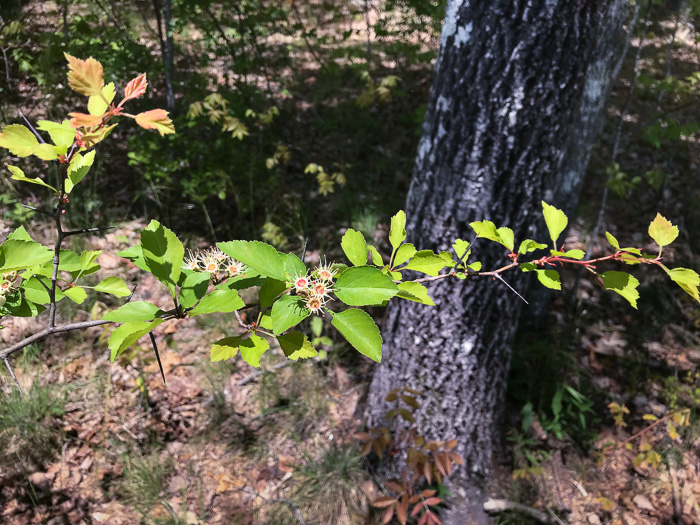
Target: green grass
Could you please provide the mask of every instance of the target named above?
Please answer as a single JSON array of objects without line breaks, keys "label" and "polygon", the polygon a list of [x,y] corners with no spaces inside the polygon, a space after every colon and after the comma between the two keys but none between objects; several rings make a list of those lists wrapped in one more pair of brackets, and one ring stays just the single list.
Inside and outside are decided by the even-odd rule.
[{"label": "green grass", "polygon": [[174,468],[172,459],[168,457],[163,459],[160,454],[155,453],[149,456],[137,457],[126,455],[122,457],[123,467],[123,477],[116,483],[116,491],[119,498],[126,504],[134,508],[144,515],[148,514],[153,507],[161,501],[161,494],[165,489],[168,476],[172,473]]}]

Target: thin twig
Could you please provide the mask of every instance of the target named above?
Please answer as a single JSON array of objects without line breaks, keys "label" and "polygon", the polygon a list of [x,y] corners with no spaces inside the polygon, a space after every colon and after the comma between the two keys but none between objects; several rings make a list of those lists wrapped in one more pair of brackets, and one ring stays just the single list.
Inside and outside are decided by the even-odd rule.
[{"label": "thin twig", "polygon": [[21,110],[19,110],[19,114],[26,124],[36,137],[40,143],[45,144],[44,140],[38,132],[32,125],[25,116]]},{"label": "thin twig", "polygon": [[154,335],[152,331],[149,331],[149,334],[150,338],[156,357],[157,361],[161,374],[164,385],[165,386],[167,386],[166,383],[164,372],[159,354],[156,342]]},{"label": "thin twig", "polygon": [[488,499],[483,505],[484,510],[489,513],[498,513],[511,510],[525,514],[543,523],[551,523],[548,515],[531,507],[515,502],[504,500],[500,500]]},{"label": "thin twig", "polygon": [[11,376],[14,381],[17,388],[21,396],[25,396],[24,395],[18,380],[7,358],[3,358],[4,363],[8,370]]},{"label": "thin twig", "polygon": [[43,209],[24,204],[25,203],[20,203],[21,206],[36,212],[42,213],[51,217],[53,217],[54,213]]},{"label": "thin twig", "polygon": [[499,280],[504,284],[514,293],[524,302],[527,304],[529,304],[527,300],[519,293],[498,273],[494,273],[494,278]]},{"label": "thin twig", "polygon": [[107,227],[101,227],[89,228],[78,230],[63,232],[64,237],[81,234],[94,233],[111,230],[117,228],[112,226]]}]

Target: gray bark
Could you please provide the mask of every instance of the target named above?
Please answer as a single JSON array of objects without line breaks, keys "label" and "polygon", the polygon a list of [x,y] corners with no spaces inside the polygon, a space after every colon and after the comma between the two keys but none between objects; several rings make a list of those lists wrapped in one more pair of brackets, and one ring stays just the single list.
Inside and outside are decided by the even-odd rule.
[{"label": "gray bark", "polygon": [[[455,238],[472,239],[471,221],[487,219],[514,230],[517,243],[537,232],[545,181],[558,169],[580,101],[585,78],[602,18],[612,0],[571,2],[564,0],[535,2],[524,0],[450,0],[448,4],[435,76],[407,205],[409,241],[421,248],[448,249]],[[405,301],[391,303],[385,316],[383,362],[377,369],[369,391],[369,424],[381,426],[389,405],[383,400],[390,388],[412,386],[427,394],[416,419],[421,433],[431,440],[455,438],[466,465],[457,470],[452,480],[456,498],[449,523],[469,523],[479,519],[470,509],[468,487],[478,486],[489,472],[492,451],[498,439],[497,423],[503,403],[513,337],[522,302],[499,283],[484,279],[435,282],[429,290],[437,305],[436,309]],[[473,251],[489,270],[508,263],[503,248],[488,241],[479,241]],[[517,289],[523,289],[526,275],[519,272],[505,277]]]}]

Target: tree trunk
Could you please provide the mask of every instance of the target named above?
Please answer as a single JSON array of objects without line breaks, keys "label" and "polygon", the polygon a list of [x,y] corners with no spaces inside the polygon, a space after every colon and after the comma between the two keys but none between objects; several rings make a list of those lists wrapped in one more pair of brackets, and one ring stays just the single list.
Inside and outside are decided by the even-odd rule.
[{"label": "tree trunk", "polygon": [[[455,238],[469,240],[474,236],[468,222],[486,219],[515,230],[516,244],[537,232],[545,181],[558,169],[581,98],[582,89],[601,21],[612,0],[571,2],[566,0],[535,2],[524,0],[449,0],[442,34],[441,46],[413,178],[406,205],[409,240],[419,248],[449,249]],[[513,337],[522,302],[501,283],[483,279],[440,281],[429,288],[437,305],[436,309],[405,301],[392,303],[387,311],[384,332],[384,361],[377,369],[369,392],[369,424],[381,425],[389,405],[383,400],[390,389],[401,386],[415,387],[426,394],[416,419],[421,433],[431,439],[455,438],[466,465],[453,474],[453,493],[467,495],[461,488],[478,486],[489,472],[492,451],[498,439],[497,422],[504,400]],[[503,248],[488,241],[478,241],[473,252],[488,270],[507,264]],[[451,519],[453,523],[470,523],[468,503],[457,498]],[[519,272],[504,276],[517,289],[523,289],[526,275]]]}]

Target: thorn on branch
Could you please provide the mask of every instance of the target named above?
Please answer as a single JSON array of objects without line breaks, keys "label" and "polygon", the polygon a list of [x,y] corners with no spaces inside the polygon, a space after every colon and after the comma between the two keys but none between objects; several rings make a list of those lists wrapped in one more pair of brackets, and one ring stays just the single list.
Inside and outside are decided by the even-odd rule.
[{"label": "thorn on branch", "polygon": [[21,396],[24,396],[24,394],[19,383],[17,378],[7,358],[3,359],[5,365],[7,368],[11,376],[14,381],[17,388]]},{"label": "thorn on branch", "polygon": [[98,227],[94,228],[89,228],[78,230],[63,232],[63,236],[66,237],[73,235],[92,233],[105,231],[117,228],[109,225],[109,227],[99,228]]},{"label": "thorn on branch", "polygon": [[499,280],[503,283],[526,304],[529,304],[527,300],[519,293],[509,284],[505,281],[501,275],[497,273],[493,273],[494,279],[495,278]]},{"label": "thorn on branch", "polygon": [[23,207],[39,213],[42,213],[49,216],[53,218],[54,214],[53,213],[43,209],[35,207],[22,203],[19,204]]},{"label": "thorn on branch", "polygon": [[149,334],[152,345],[155,352],[156,357],[157,361],[161,374],[164,385],[165,386],[167,386],[166,383],[164,372],[160,358],[155,338],[152,331],[150,331]]}]

